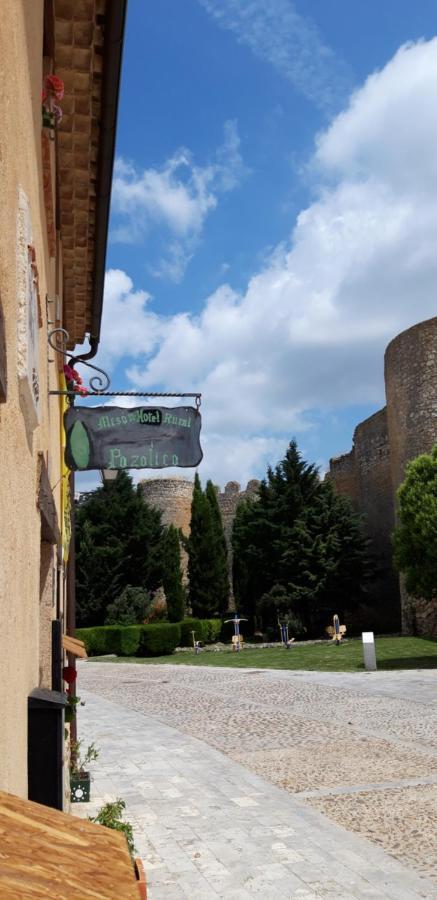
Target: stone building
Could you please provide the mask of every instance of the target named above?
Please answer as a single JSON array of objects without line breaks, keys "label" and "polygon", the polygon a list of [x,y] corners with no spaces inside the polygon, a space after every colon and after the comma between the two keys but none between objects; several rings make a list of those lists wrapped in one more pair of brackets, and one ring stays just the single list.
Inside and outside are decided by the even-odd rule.
[{"label": "stone building", "polygon": [[[68,476],[63,465],[61,432],[63,400],[53,392],[63,388],[63,360],[48,346],[49,331],[61,326],[68,330],[70,346],[83,341],[87,333],[95,347],[99,340],[108,216],[125,5],[123,0],[14,0],[1,4],[0,63],[3,101],[0,106],[0,615],[0,790],[62,808],[68,783],[63,783],[64,734],[62,665],[66,662],[67,630],[73,631],[67,586],[67,563],[71,530]],[[40,106],[43,89],[46,93],[44,115]]]},{"label": "stone building", "polygon": [[331,459],[329,477],[339,493],[350,497],[357,511],[364,515],[367,534],[371,540],[379,571],[374,587],[380,598],[380,603],[394,612],[400,590],[403,630],[408,633],[437,634],[437,601],[414,600],[406,595],[393,568],[391,535],[395,524],[396,506],[396,492],[403,479],[407,462],[422,453],[429,452],[437,441],[437,317],[411,327],[391,341],[385,352],[385,375],[386,407],[358,425],[354,433],[352,450],[347,454]]}]

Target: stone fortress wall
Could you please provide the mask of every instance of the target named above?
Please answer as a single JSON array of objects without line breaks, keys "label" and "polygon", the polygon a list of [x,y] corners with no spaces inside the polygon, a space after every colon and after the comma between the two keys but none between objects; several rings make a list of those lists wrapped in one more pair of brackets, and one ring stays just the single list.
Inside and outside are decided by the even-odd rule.
[{"label": "stone fortress wall", "polygon": [[[183,477],[156,477],[140,481],[142,492],[147,503],[161,511],[163,524],[167,525],[172,524],[181,529],[184,535],[188,536],[190,532],[191,506],[194,482]],[[241,491],[239,483],[232,481],[227,483],[223,492],[216,486],[217,496],[222,517],[224,529],[228,547],[230,574],[232,573],[232,558],[231,543],[232,527],[238,505],[242,500],[255,496],[258,490],[259,480],[250,480],[245,490]],[[182,549],[181,554],[182,567],[185,581],[187,581],[187,570],[188,560],[186,552]]]},{"label": "stone fortress wall", "polygon": [[[398,578],[393,568],[391,535],[395,524],[396,492],[403,479],[406,463],[421,453],[429,452],[437,441],[437,316],[412,327],[399,335],[388,345],[385,355],[385,374],[386,406],[355,428],[352,452],[330,460],[329,477],[338,493],[349,496],[358,512],[364,515],[367,533],[371,540],[379,573],[376,586],[381,597],[381,603],[388,603],[394,609],[399,592]],[[402,629],[408,633],[437,634],[437,602],[414,600],[407,595],[401,583]]]}]

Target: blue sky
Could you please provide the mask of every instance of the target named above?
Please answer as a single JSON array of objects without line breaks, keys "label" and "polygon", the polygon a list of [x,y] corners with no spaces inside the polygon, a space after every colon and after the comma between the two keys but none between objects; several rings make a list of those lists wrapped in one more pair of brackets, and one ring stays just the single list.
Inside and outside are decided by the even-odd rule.
[{"label": "blue sky", "polygon": [[436,255],[430,239],[434,221],[437,56],[435,3],[427,0],[415,5],[402,0],[353,4],[348,0],[269,0],[160,0],[160,4],[129,0],[107,265],[107,287],[99,362],[110,369],[114,390],[202,390],[205,458],[199,471],[219,484],[261,475],[282,456],[288,441],[295,436],[307,458],[325,467],[330,456],[349,450],[354,425],[383,405],[383,350],[396,332],[434,314]]}]

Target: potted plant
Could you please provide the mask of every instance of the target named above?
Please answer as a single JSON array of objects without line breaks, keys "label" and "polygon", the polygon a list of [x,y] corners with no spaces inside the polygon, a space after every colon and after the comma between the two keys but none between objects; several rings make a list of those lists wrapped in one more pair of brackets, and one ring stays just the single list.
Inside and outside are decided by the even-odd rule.
[{"label": "potted plant", "polygon": [[126,807],[125,801],[120,798],[118,798],[112,802],[107,802],[94,817],[88,817],[91,822],[102,825],[106,827],[114,829],[124,834],[133,864],[141,900],[147,900],[147,889],[145,872],[141,859],[135,857],[135,848],[133,834],[133,828],[130,822],[123,821],[122,814]]},{"label": "potted plant", "polygon": [[70,780],[71,802],[89,802],[90,798],[90,774],[86,767],[98,758],[99,751],[92,742],[82,756],[80,750],[82,741],[73,741],[71,744],[70,769]]}]

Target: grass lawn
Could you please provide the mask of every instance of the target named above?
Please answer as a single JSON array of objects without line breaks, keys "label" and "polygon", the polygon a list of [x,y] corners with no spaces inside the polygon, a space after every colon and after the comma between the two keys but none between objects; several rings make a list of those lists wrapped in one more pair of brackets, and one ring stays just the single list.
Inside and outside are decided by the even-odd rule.
[{"label": "grass lawn", "polygon": [[[332,642],[317,644],[298,643],[288,650],[281,647],[270,649],[245,649],[238,653],[230,651],[217,652],[205,651],[197,655],[192,652],[183,652],[167,656],[142,658],[120,657],[113,659],[92,656],[91,661],[148,664],[167,664],[174,665],[183,664],[206,666],[219,666],[241,668],[261,668],[324,671],[360,671],[364,669],[361,639],[351,639],[339,646]],[[378,669],[382,670],[428,668],[437,668],[437,640],[412,637],[376,637],[376,652]]]}]

